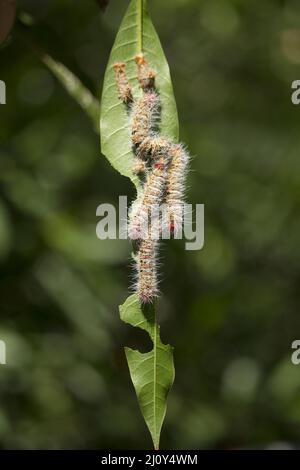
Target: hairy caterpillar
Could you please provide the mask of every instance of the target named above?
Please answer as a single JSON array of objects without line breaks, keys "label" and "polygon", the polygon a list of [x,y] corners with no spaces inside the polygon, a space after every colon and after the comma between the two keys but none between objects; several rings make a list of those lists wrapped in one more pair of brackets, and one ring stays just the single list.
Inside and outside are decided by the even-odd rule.
[{"label": "hairy caterpillar", "polygon": [[170,150],[170,158],[171,160],[167,182],[166,197],[166,202],[168,210],[167,221],[172,232],[176,233],[181,229],[183,221],[184,201],[185,181],[189,159],[189,155],[181,144],[173,144]]},{"label": "hairy caterpillar", "polygon": [[114,64],[115,75],[116,79],[119,98],[127,105],[129,111],[131,128],[131,137],[132,143],[135,148],[136,156],[133,167],[134,173],[139,174],[146,172],[145,160],[148,153],[138,148],[151,134],[157,123],[159,116],[160,101],[158,93],[154,90],[154,81],[156,73],[150,69],[142,55],[137,55],[135,59],[137,64],[138,72],[138,77],[140,85],[143,91],[143,95],[136,101],[133,100],[132,91],[126,73],[126,64],[122,62]]},{"label": "hairy caterpillar", "polygon": [[158,113],[160,101],[157,93],[153,91],[146,91],[142,96],[135,104],[134,102],[131,112],[131,138],[134,145],[138,146],[150,135],[152,130],[154,127],[157,120]]},{"label": "hairy caterpillar", "polygon": [[133,100],[131,88],[128,81],[126,74],[126,64],[122,62],[119,62],[114,64],[114,68],[119,98],[127,105]]},{"label": "hairy caterpillar", "polygon": [[128,230],[129,236],[132,240],[143,239],[147,235],[149,218],[155,207],[163,202],[163,200],[167,170],[164,158],[162,156],[154,165],[153,171],[148,176],[141,199],[136,206],[135,206],[130,218]]},{"label": "hairy caterpillar", "polygon": [[[126,68],[125,63],[115,63],[114,68],[119,98],[126,104],[129,114],[131,139],[135,157],[133,164],[133,172],[144,177],[143,190],[133,204],[130,213],[128,229],[129,238],[137,241],[137,252],[135,256],[137,275],[135,290],[138,294],[141,302],[147,303],[152,301],[158,294],[157,267],[157,256],[162,226],[167,224],[172,232],[176,233],[182,226],[184,204],[183,199],[184,195],[185,179],[189,157],[183,146],[175,143],[159,134],[156,129],[160,118],[160,97],[155,88],[155,82],[156,72],[150,68],[143,54],[139,54],[134,58],[137,65],[137,78],[143,92],[141,97],[134,99],[131,88],[126,76]],[[159,216],[153,222],[152,218],[155,208],[159,207],[164,201],[167,206],[167,215],[166,220],[160,221]]]},{"label": "hairy caterpillar", "polygon": [[135,290],[138,294],[140,299],[143,303],[148,303],[153,301],[157,297],[159,292],[158,287],[157,263],[158,249],[158,240],[155,240],[150,237],[140,241],[140,244],[136,259],[137,274],[137,278],[135,286]]}]

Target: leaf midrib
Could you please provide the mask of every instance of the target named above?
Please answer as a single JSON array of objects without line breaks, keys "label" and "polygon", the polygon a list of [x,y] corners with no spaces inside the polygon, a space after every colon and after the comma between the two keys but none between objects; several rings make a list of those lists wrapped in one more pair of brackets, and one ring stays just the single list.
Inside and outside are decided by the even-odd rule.
[{"label": "leaf midrib", "polygon": [[155,309],[154,328],[154,336],[153,340],[154,352],[154,369],[153,373],[154,375],[153,379],[154,387],[153,412],[154,418],[155,441],[158,450],[157,434],[156,419],[156,377],[157,357],[157,350],[156,352],[157,346],[157,332],[156,315],[156,311]]},{"label": "leaf midrib", "polygon": [[[154,360],[153,369],[153,411],[154,433],[155,431],[154,440],[155,446],[158,450],[159,444],[157,441],[157,430],[156,407],[156,394],[157,364],[157,326],[156,309],[154,309],[154,323],[153,346],[153,362]],[[137,0],[137,10],[138,14],[137,23],[137,32],[138,36],[137,40],[138,48],[138,53],[143,53],[143,10],[144,4],[143,0]]]},{"label": "leaf midrib", "polygon": [[137,36],[138,35],[137,43],[138,47],[138,53],[141,53],[143,50],[143,0],[137,0],[137,10],[138,16],[137,20],[138,30]]}]

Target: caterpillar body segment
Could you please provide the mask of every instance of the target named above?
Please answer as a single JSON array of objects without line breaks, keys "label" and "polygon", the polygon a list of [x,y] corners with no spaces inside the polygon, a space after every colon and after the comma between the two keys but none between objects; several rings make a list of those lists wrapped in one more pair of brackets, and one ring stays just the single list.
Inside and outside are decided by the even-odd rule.
[{"label": "caterpillar body segment", "polygon": [[159,112],[160,102],[159,95],[155,91],[151,91],[143,94],[132,106],[131,111],[131,137],[133,145],[138,146],[142,144],[144,140],[150,136],[152,131],[155,127],[159,116]]},{"label": "caterpillar body segment", "polygon": [[152,171],[149,175],[146,182],[142,196],[132,211],[130,217],[128,229],[129,238],[135,240],[140,239],[144,239],[146,234],[148,233],[149,223],[151,219],[151,215],[156,207],[160,205],[163,201],[167,171],[165,160],[162,158],[156,162]]},{"label": "caterpillar body segment", "polygon": [[168,210],[168,214],[167,221],[169,224],[171,231],[176,234],[182,228],[184,212],[185,181],[189,162],[189,155],[181,144],[173,144],[170,150],[170,162],[169,171],[166,188],[166,202]]},{"label": "caterpillar body segment", "polygon": [[140,176],[146,173],[147,169],[147,166],[145,161],[139,158],[135,158],[134,160],[132,170],[133,168],[133,173]]},{"label": "caterpillar body segment", "polygon": [[150,303],[159,295],[158,282],[157,262],[159,242],[150,237],[144,240],[141,240],[136,262],[137,278],[135,289],[142,303]]},{"label": "caterpillar body segment", "polygon": [[155,133],[153,133],[144,139],[143,142],[139,146],[139,147],[136,153],[142,157],[147,158],[150,156],[151,162],[154,163],[159,159],[164,158],[167,165],[170,159],[169,153],[172,143],[168,139],[161,136]]}]

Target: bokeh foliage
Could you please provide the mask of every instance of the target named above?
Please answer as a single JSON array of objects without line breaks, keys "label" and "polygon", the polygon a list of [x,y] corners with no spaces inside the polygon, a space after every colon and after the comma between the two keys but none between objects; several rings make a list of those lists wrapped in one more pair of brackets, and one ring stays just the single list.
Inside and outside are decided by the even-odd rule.
[{"label": "bokeh foliage", "polygon": [[[182,241],[165,244],[160,319],[163,340],[175,346],[176,381],[172,390],[161,444],[162,448],[189,448],[260,447],[279,441],[296,442],[300,440],[300,367],[290,364],[291,342],[300,337],[299,297],[300,109],[290,103],[291,81],[300,78],[300,3],[296,0],[227,0],[150,0],[149,5],[171,68],[181,127],[181,136],[194,156],[189,177],[189,201],[205,204],[205,248],[199,252],[186,252]],[[117,307],[127,296],[130,245],[125,241],[100,241],[95,237],[96,207],[102,202],[117,202],[119,193],[133,197],[131,182],[117,173],[99,153],[99,139],[90,121],[40,60],[41,49],[64,63],[98,96],[110,49],[127,1],[111,0],[104,16],[95,1],[75,2],[68,0],[19,0],[20,10],[35,19],[27,28],[17,26],[8,44],[1,51],[0,79],[7,83],[7,105],[0,107],[0,225],[1,297],[0,338],[7,340],[7,366],[0,366],[0,447],[6,448],[143,448],[151,445],[132,390],[122,345],[148,348],[147,337],[119,322]]]}]

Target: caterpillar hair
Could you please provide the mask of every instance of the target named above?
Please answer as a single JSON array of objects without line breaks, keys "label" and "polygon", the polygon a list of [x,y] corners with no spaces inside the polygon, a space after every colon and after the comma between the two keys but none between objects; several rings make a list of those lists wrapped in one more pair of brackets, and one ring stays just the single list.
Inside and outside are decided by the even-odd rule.
[{"label": "caterpillar hair", "polygon": [[154,133],[146,137],[139,146],[137,154],[143,156],[147,155],[151,155],[153,163],[159,159],[163,157],[166,159],[167,164],[169,160],[169,151],[172,144],[169,140]]},{"label": "caterpillar hair", "polygon": [[143,54],[139,54],[135,56],[135,61],[137,65],[138,73],[138,80],[142,89],[146,91],[147,90],[153,88],[155,83],[155,78],[157,74],[154,70],[150,68],[148,63],[145,58]]},{"label": "caterpillar hair", "polygon": [[176,233],[181,229],[183,221],[184,201],[185,182],[188,164],[189,162],[189,155],[181,144],[173,144],[170,149],[170,163],[166,189],[166,202],[168,209],[168,214],[167,221],[172,232]]},{"label": "caterpillar hair", "polygon": [[155,73],[146,66],[146,61],[141,56],[137,56],[136,61],[138,65],[138,70],[142,69],[142,76],[140,81],[140,85],[144,91],[144,92],[141,98],[134,102],[131,108],[131,139],[136,152],[136,158],[133,167],[133,172],[141,177],[147,170],[145,162],[149,156],[149,149],[146,149],[144,143],[147,139],[152,140],[152,135],[158,121],[160,104],[160,98],[152,86],[150,90],[150,84],[154,85],[154,81]]},{"label": "caterpillar hair", "polygon": [[147,168],[146,166],[146,162],[142,160],[139,158],[135,158],[134,160],[132,169],[134,174],[138,175],[142,175],[145,173],[146,173]]},{"label": "caterpillar hair", "polygon": [[151,134],[152,130],[155,128],[159,114],[160,101],[159,96],[155,91],[149,91],[141,95],[143,96],[133,103],[131,110],[131,135],[132,143],[137,147],[142,144],[144,140],[148,138]]},{"label": "caterpillar hair", "polygon": [[131,88],[128,81],[126,73],[126,64],[122,62],[119,62],[114,64],[114,68],[116,81],[117,85],[118,93],[119,98],[126,104],[129,105],[132,101],[133,100]]},{"label": "caterpillar hair", "polygon": [[158,241],[148,238],[144,240],[141,240],[138,253],[136,259],[137,280],[135,286],[135,290],[139,297],[139,298],[142,303],[150,303],[159,295],[157,276]]},{"label": "caterpillar hair", "polygon": [[148,232],[149,218],[153,212],[154,208],[161,204],[163,200],[167,170],[165,160],[162,156],[154,165],[153,170],[148,176],[141,199],[135,204],[130,216],[128,230],[129,238],[133,240],[143,239]]}]

